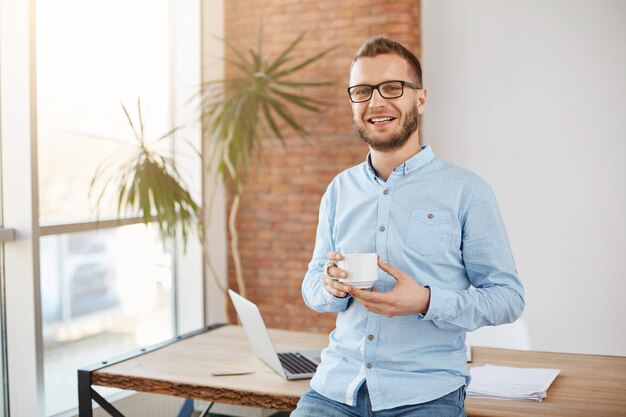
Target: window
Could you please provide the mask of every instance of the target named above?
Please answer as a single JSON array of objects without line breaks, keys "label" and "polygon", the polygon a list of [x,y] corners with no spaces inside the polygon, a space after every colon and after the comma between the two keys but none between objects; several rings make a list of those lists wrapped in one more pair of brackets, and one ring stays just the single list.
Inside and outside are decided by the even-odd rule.
[{"label": "window", "polygon": [[[174,126],[186,125],[178,134],[200,148],[200,129],[196,122],[196,103],[188,103],[200,81],[200,28],[199,3],[168,0],[107,1],[43,0],[31,2],[0,0],[0,139],[7,144],[0,167],[5,179],[5,224],[17,230],[17,239],[5,247],[7,290],[7,342],[10,415],[51,416],[76,407],[76,368],[201,327],[204,321],[202,258],[199,241],[191,239],[184,254],[180,242],[161,243],[155,228],[139,224],[141,219],[130,217],[120,223],[112,219],[116,214],[114,203],[102,209],[97,220],[93,200],[88,199],[90,179],[102,159],[119,151],[133,137],[120,103],[135,113],[139,96],[147,136],[157,138]],[[201,162],[178,144],[173,145],[182,173],[200,201]],[[113,390],[97,389],[105,397]],[[104,136],[118,141],[96,139]]]},{"label": "window", "polygon": [[[171,338],[176,330],[176,311],[173,272],[173,250],[163,248],[155,229],[137,225],[101,229],[102,223],[95,223],[94,200],[88,200],[90,181],[104,156],[118,154],[126,148],[124,143],[135,140],[120,103],[137,119],[139,97],[142,102],[141,112],[147,137],[157,138],[172,128],[172,114],[181,111],[172,106],[171,30],[172,11],[167,0],[87,2],[80,0],[38,0],[36,8],[38,181],[39,186],[40,252],[40,280],[46,415],[52,415],[76,406],[76,369],[99,360]],[[116,214],[114,196],[109,196],[110,203],[99,212],[100,216],[111,217]],[[188,97],[192,95],[192,84],[187,82]],[[80,232],[76,232],[76,222],[81,222]],[[196,328],[203,323],[200,316]]]}]

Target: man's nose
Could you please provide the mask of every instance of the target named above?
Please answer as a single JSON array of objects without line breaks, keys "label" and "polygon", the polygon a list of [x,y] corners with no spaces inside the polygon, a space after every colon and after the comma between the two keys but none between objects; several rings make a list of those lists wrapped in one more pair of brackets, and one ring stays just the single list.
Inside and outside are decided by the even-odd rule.
[{"label": "man's nose", "polygon": [[383,107],[386,103],[386,99],[383,98],[377,88],[372,92],[372,96],[369,102],[369,106],[370,108],[374,108]]}]

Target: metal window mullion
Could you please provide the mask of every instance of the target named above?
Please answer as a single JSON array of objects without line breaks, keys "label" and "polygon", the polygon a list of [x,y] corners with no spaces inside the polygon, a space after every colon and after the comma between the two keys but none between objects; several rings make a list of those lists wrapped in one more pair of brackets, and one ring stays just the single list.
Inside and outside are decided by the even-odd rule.
[{"label": "metal window mullion", "polygon": [[15,240],[16,234],[15,229],[5,228],[0,228],[0,242],[6,242]]},{"label": "metal window mullion", "polygon": [[18,231],[15,241],[4,245],[7,360],[9,400],[9,415],[40,417],[44,415],[43,348],[41,329],[40,285],[39,278],[39,248],[37,162],[37,135],[35,49],[35,0],[26,1],[0,0],[0,101],[1,121],[0,126],[3,145],[2,160],[3,222]]},{"label": "metal window mullion", "polygon": [[40,236],[45,236],[69,233],[73,233],[98,230],[99,229],[116,228],[124,226],[142,223],[144,222],[143,217],[128,217],[130,218],[98,220],[81,222],[73,222],[53,224],[46,224],[40,225]]},{"label": "metal window mullion", "polygon": [[[176,103],[176,52],[175,48],[176,36],[176,14],[175,16],[176,9],[174,0],[169,0],[168,3],[168,66],[169,88],[168,92],[169,96],[168,104],[169,126],[172,130],[176,121],[176,115],[175,111]],[[178,268],[177,245],[178,237],[170,241],[168,248],[172,256],[172,262],[171,273],[172,285],[171,300],[173,309],[172,320],[172,329],[174,335],[179,335],[180,331],[179,320],[180,315],[179,292],[179,275],[177,269]],[[173,139],[169,148],[173,158],[175,158],[175,141]]]}]

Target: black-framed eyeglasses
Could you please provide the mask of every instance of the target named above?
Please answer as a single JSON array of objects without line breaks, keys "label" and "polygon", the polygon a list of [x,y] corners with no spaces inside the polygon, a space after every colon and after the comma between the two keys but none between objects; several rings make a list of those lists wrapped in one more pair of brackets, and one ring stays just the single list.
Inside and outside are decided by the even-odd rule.
[{"label": "black-framed eyeglasses", "polygon": [[403,94],[404,86],[418,90],[420,90],[420,87],[410,82],[399,80],[389,80],[375,85],[363,84],[352,86],[347,89],[350,100],[354,103],[358,103],[365,102],[371,99],[374,90],[377,90],[383,98],[387,99],[400,98]]}]

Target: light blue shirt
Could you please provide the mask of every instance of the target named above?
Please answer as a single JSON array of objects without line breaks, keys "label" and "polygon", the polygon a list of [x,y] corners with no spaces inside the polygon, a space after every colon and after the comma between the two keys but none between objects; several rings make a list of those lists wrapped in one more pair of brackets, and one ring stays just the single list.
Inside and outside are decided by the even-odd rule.
[{"label": "light blue shirt", "polygon": [[[430,146],[424,146],[420,152],[395,169],[385,183],[377,177],[368,160],[339,174],[330,184],[321,201],[315,249],[302,285],[303,298],[309,307],[318,312],[337,312],[336,327],[330,334],[329,345],[322,353],[322,359],[310,387],[328,398],[354,406],[358,389],[366,379],[373,411],[431,401],[470,383],[464,342],[466,332],[487,325],[496,325],[515,321],[524,309],[524,290],[516,272],[514,261],[495,197],[489,186],[478,176],[435,157]],[[407,273],[420,284],[430,288],[431,296],[427,313],[401,316],[390,318],[367,311],[351,297],[336,298],[323,288],[322,272],[329,250],[344,253],[376,252],[383,261]],[[393,289],[396,281],[379,268],[375,290],[385,293]]]}]

